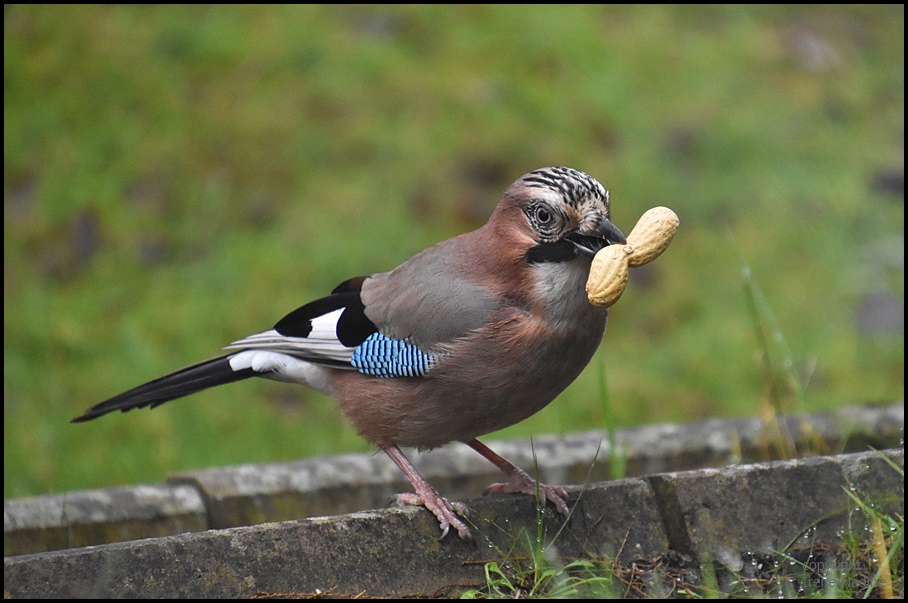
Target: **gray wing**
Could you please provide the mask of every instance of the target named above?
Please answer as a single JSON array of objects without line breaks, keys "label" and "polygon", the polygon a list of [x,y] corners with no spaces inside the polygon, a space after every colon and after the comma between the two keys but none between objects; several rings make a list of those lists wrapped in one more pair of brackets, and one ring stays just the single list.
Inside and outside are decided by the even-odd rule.
[{"label": "gray wing", "polygon": [[361,293],[366,315],[382,334],[395,339],[406,340],[431,353],[437,345],[447,343],[487,324],[492,316],[502,308],[502,300],[479,282],[475,275],[470,275],[471,242],[468,235],[462,235],[438,244],[418,254],[391,272],[373,275],[364,282]]}]

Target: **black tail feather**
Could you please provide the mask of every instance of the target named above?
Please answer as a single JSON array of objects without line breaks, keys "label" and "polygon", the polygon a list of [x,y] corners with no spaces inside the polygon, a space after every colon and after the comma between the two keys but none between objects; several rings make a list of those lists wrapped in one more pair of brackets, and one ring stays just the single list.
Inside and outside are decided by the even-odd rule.
[{"label": "black tail feather", "polygon": [[234,371],[229,363],[230,354],[221,357],[205,361],[182,369],[141,385],[94,406],[81,416],[71,420],[72,423],[88,421],[117,410],[124,412],[136,408],[148,406],[152,408],[169,401],[215,386],[245,379],[256,375],[252,368]]}]

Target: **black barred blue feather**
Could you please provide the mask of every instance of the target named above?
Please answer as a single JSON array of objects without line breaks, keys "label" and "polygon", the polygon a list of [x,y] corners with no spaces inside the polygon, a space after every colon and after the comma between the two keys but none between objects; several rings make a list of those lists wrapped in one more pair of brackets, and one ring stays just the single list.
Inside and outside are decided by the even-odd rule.
[{"label": "black barred blue feather", "polygon": [[354,352],[351,359],[351,363],[359,372],[378,377],[417,377],[424,376],[436,363],[435,356],[424,352],[414,344],[390,338],[379,333],[374,333],[365,340]]}]

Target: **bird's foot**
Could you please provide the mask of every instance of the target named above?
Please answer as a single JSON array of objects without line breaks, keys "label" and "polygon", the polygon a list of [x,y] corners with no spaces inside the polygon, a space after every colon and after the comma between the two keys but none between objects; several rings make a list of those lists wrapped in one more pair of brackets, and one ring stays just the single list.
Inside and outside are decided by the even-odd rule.
[{"label": "bird's foot", "polygon": [[451,502],[441,496],[430,487],[429,490],[425,490],[421,493],[403,493],[396,495],[395,501],[398,506],[410,505],[415,506],[424,506],[434,514],[439,521],[442,532],[439,540],[443,539],[448,533],[451,527],[456,529],[460,538],[467,541],[472,540],[472,536],[466,524],[457,514],[466,517],[467,513],[466,507],[458,502]]},{"label": "bird's foot", "polygon": [[396,498],[397,505],[409,505],[424,506],[434,514],[439,521],[442,531],[441,539],[445,537],[452,526],[456,529],[461,539],[466,540],[473,540],[466,524],[458,517],[457,512],[466,517],[466,508],[460,503],[452,503],[442,497],[438,493],[418,472],[399,448],[395,444],[381,448],[404,473],[413,486],[415,493],[398,494]]},{"label": "bird's foot", "polygon": [[509,474],[510,481],[506,483],[496,483],[491,485],[484,491],[484,495],[507,493],[520,493],[537,497],[537,493],[543,498],[553,503],[559,512],[566,516],[570,513],[567,504],[568,497],[566,491],[561,487],[545,485],[536,481],[521,469],[514,467]]}]

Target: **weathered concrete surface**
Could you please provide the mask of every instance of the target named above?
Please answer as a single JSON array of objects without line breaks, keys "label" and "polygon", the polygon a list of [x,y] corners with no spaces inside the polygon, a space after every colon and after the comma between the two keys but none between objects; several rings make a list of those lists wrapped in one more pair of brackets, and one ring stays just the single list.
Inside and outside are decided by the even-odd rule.
[{"label": "weathered concrete surface", "polygon": [[[129,494],[129,488],[71,493],[64,495],[5,501],[5,555],[19,554],[212,528],[223,528],[381,508],[394,493],[411,490],[399,471],[384,454],[350,454],[285,463],[238,466],[174,474],[167,485],[135,487],[137,492]],[[769,449],[767,431],[758,419],[718,419],[678,425],[654,425],[618,430],[614,436],[626,459],[626,475],[634,476],[765,459]],[[563,436],[544,436],[528,440],[488,443],[500,454],[550,484],[579,484],[609,479],[609,458],[613,453],[603,431]],[[904,408],[902,404],[858,408],[783,419],[797,446],[814,449],[812,433],[832,451],[864,451],[870,445],[880,448],[900,445],[904,426]],[[458,500],[473,498],[502,476],[491,464],[466,446],[457,444],[411,457],[421,473],[447,497]],[[151,488],[163,503],[154,506],[145,493]],[[205,503],[205,517],[198,516],[198,496]],[[188,498],[186,487],[197,490],[196,500]],[[187,509],[176,501],[186,501]]]},{"label": "weathered concrete surface", "polygon": [[207,512],[200,493],[191,486],[171,486],[145,485],[135,487],[85,491],[56,495],[5,501],[4,510],[5,535],[4,544],[5,555],[52,550],[204,530],[208,528]]},{"label": "weathered concrete surface", "polygon": [[[337,594],[377,596],[450,595],[483,584],[483,563],[520,555],[522,543],[535,538],[537,522],[536,502],[524,495],[468,500],[476,542],[462,542],[452,534],[439,542],[437,523],[428,511],[416,508],[357,513],[343,516],[276,523],[4,558],[5,595],[15,597],[246,597],[257,594],[333,592]],[[854,506],[844,489],[850,489],[879,509],[904,513],[904,483],[900,474],[879,456],[884,454],[900,467],[905,466],[902,449],[655,475],[595,484],[583,490],[568,490],[575,510],[568,524],[548,506],[543,515],[544,542],[553,541],[562,558],[604,553],[626,563],[636,559],[652,559],[673,550],[695,559],[732,557],[759,551],[783,550],[808,530],[810,543],[837,544],[840,531],[862,531],[847,511]]]},{"label": "weathered concrete surface", "polygon": [[[672,550],[697,558],[704,553],[721,559],[740,553],[762,554],[786,549],[796,544],[809,545],[815,541],[829,543],[838,542],[841,530],[860,530],[867,522],[846,491],[851,492],[883,513],[904,512],[904,479],[877,452],[821,457],[656,475],[649,477],[659,503]],[[905,466],[903,450],[890,450],[885,455],[901,466]]]},{"label": "weathered concrete surface", "polygon": [[[53,597],[161,597],[247,597],[259,593],[314,593],[318,589],[351,596],[362,592],[369,596],[450,595],[484,583],[484,562],[500,558],[537,535],[537,511],[534,499],[521,494],[468,500],[475,541],[463,542],[452,533],[440,541],[437,521],[427,510],[415,508],[386,510],[254,526],[6,558],[4,574],[5,593],[16,598]],[[629,479],[598,485],[583,492],[570,489],[571,501],[578,501],[567,528],[558,533],[566,521],[549,506],[542,516],[546,540],[555,540],[558,554],[566,557],[604,550],[625,560],[656,555],[668,545],[651,490],[645,479]]]}]

